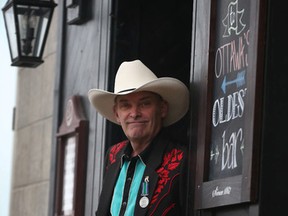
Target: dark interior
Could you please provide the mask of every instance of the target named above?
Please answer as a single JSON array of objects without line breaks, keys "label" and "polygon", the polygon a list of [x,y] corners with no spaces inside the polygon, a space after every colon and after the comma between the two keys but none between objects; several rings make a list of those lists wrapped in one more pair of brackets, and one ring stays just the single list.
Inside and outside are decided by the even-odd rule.
[{"label": "dark interior", "polygon": [[[146,1],[140,0],[124,0],[120,1],[114,1],[113,10],[111,14],[112,20],[111,57],[109,87],[110,91],[114,91],[114,77],[119,66],[124,61],[129,60],[140,59],[146,65],[159,77],[169,76],[179,79],[189,87],[190,73],[191,45],[191,36],[192,26],[191,21],[192,17],[192,1],[188,0],[179,1],[171,0],[150,0]],[[181,142],[187,142],[188,117],[185,117],[174,125],[166,128],[171,134],[175,134],[175,138],[180,139],[181,137]],[[120,127],[114,125],[108,122],[108,129],[107,137],[109,145],[107,147],[121,140],[125,139]]]}]

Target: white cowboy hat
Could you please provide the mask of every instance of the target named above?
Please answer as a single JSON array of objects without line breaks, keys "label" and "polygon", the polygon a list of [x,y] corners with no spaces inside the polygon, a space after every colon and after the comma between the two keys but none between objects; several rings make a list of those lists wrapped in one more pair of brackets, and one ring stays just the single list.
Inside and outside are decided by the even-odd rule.
[{"label": "white cowboy hat", "polygon": [[125,95],[134,92],[144,91],[148,91],[153,92],[159,94],[162,98],[168,102],[169,106],[169,110],[167,115],[163,122],[163,126],[168,126],[176,122],[182,118],[187,112],[189,107],[189,91],[184,83],[183,83],[177,79],[169,77],[157,78],[157,76],[139,60],[133,60],[135,61],[124,62],[120,65],[115,78],[114,93],[99,89],[93,89],[89,90],[88,95],[89,101],[96,109],[100,114],[110,121],[119,124],[116,119],[114,115],[113,109],[115,97],[119,95]]}]

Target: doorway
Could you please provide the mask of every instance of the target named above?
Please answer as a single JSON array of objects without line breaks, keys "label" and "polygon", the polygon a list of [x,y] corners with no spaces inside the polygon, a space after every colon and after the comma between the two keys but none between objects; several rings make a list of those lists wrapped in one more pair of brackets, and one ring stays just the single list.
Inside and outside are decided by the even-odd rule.
[{"label": "doorway", "polygon": [[[189,89],[190,77],[191,45],[192,19],[192,0],[186,0],[181,1],[169,0],[123,0],[119,1],[115,0],[113,5],[111,14],[112,20],[112,26],[110,58],[109,90],[113,92],[115,74],[120,64],[124,61],[139,59],[155,73],[159,77],[163,77],[167,76],[176,78],[182,81]],[[185,114],[187,115],[177,123],[167,128],[173,134],[175,134],[175,138],[180,139],[181,142],[187,142],[188,138],[187,133],[189,121],[189,114]],[[120,127],[108,122],[107,129],[107,144],[106,148],[126,138],[125,137]]]}]

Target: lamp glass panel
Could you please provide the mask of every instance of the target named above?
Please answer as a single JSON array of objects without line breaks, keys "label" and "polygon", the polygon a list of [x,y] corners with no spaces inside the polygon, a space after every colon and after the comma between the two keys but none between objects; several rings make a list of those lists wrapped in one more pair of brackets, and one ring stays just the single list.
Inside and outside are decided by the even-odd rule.
[{"label": "lamp glass panel", "polygon": [[16,32],[15,23],[13,7],[10,7],[4,14],[7,31],[10,48],[12,59],[14,59],[18,56],[17,41]]},{"label": "lamp glass panel", "polygon": [[[40,29],[39,27],[39,39],[38,37],[39,43],[37,44],[42,44],[44,43],[44,39],[45,33],[47,29],[48,22],[48,20],[49,22],[48,17],[44,16],[41,21],[42,21],[42,25]],[[41,52],[41,50],[42,46],[37,46],[36,53],[37,56],[40,56]]]},{"label": "lamp glass panel", "polygon": [[48,21],[51,12],[51,8],[42,8],[34,6],[21,5],[17,5],[18,16],[19,24],[20,39],[21,47],[21,55],[25,56],[29,56],[40,57],[41,51],[44,41],[45,33],[47,29]]}]

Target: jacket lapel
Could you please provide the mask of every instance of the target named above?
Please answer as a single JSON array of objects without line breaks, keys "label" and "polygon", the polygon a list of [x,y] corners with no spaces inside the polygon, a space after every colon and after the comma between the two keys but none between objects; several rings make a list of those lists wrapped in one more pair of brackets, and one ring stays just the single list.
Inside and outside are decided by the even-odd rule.
[{"label": "jacket lapel", "polygon": [[97,205],[102,207],[100,208],[98,208],[97,216],[100,215],[98,216],[110,215],[110,209],[111,199],[113,195],[113,192],[115,184],[117,180],[118,175],[119,175],[121,160],[117,160],[114,164],[113,163],[107,172],[104,179],[103,186],[102,188],[106,190],[104,191],[102,191],[101,194],[99,201],[99,205]]},{"label": "jacket lapel", "polygon": [[[163,138],[159,137],[159,139],[155,140],[156,141],[152,143],[153,147],[146,161],[146,167],[140,186],[138,193],[138,194],[135,207],[135,215],[146,215],[149,209],[149,205],[152,199],[154,192],[155,189],[157,185],[158,179],[158,174],[156,173],[156,169],[161,165],[164,152],[164,151],[168,144]],[[140,205],[140,201],[143,196],[141,195],[142,191],[142,183],[147,176],[149,177],[149,191],[148,195],[149,203],[147,207],[142,208]]]}]

